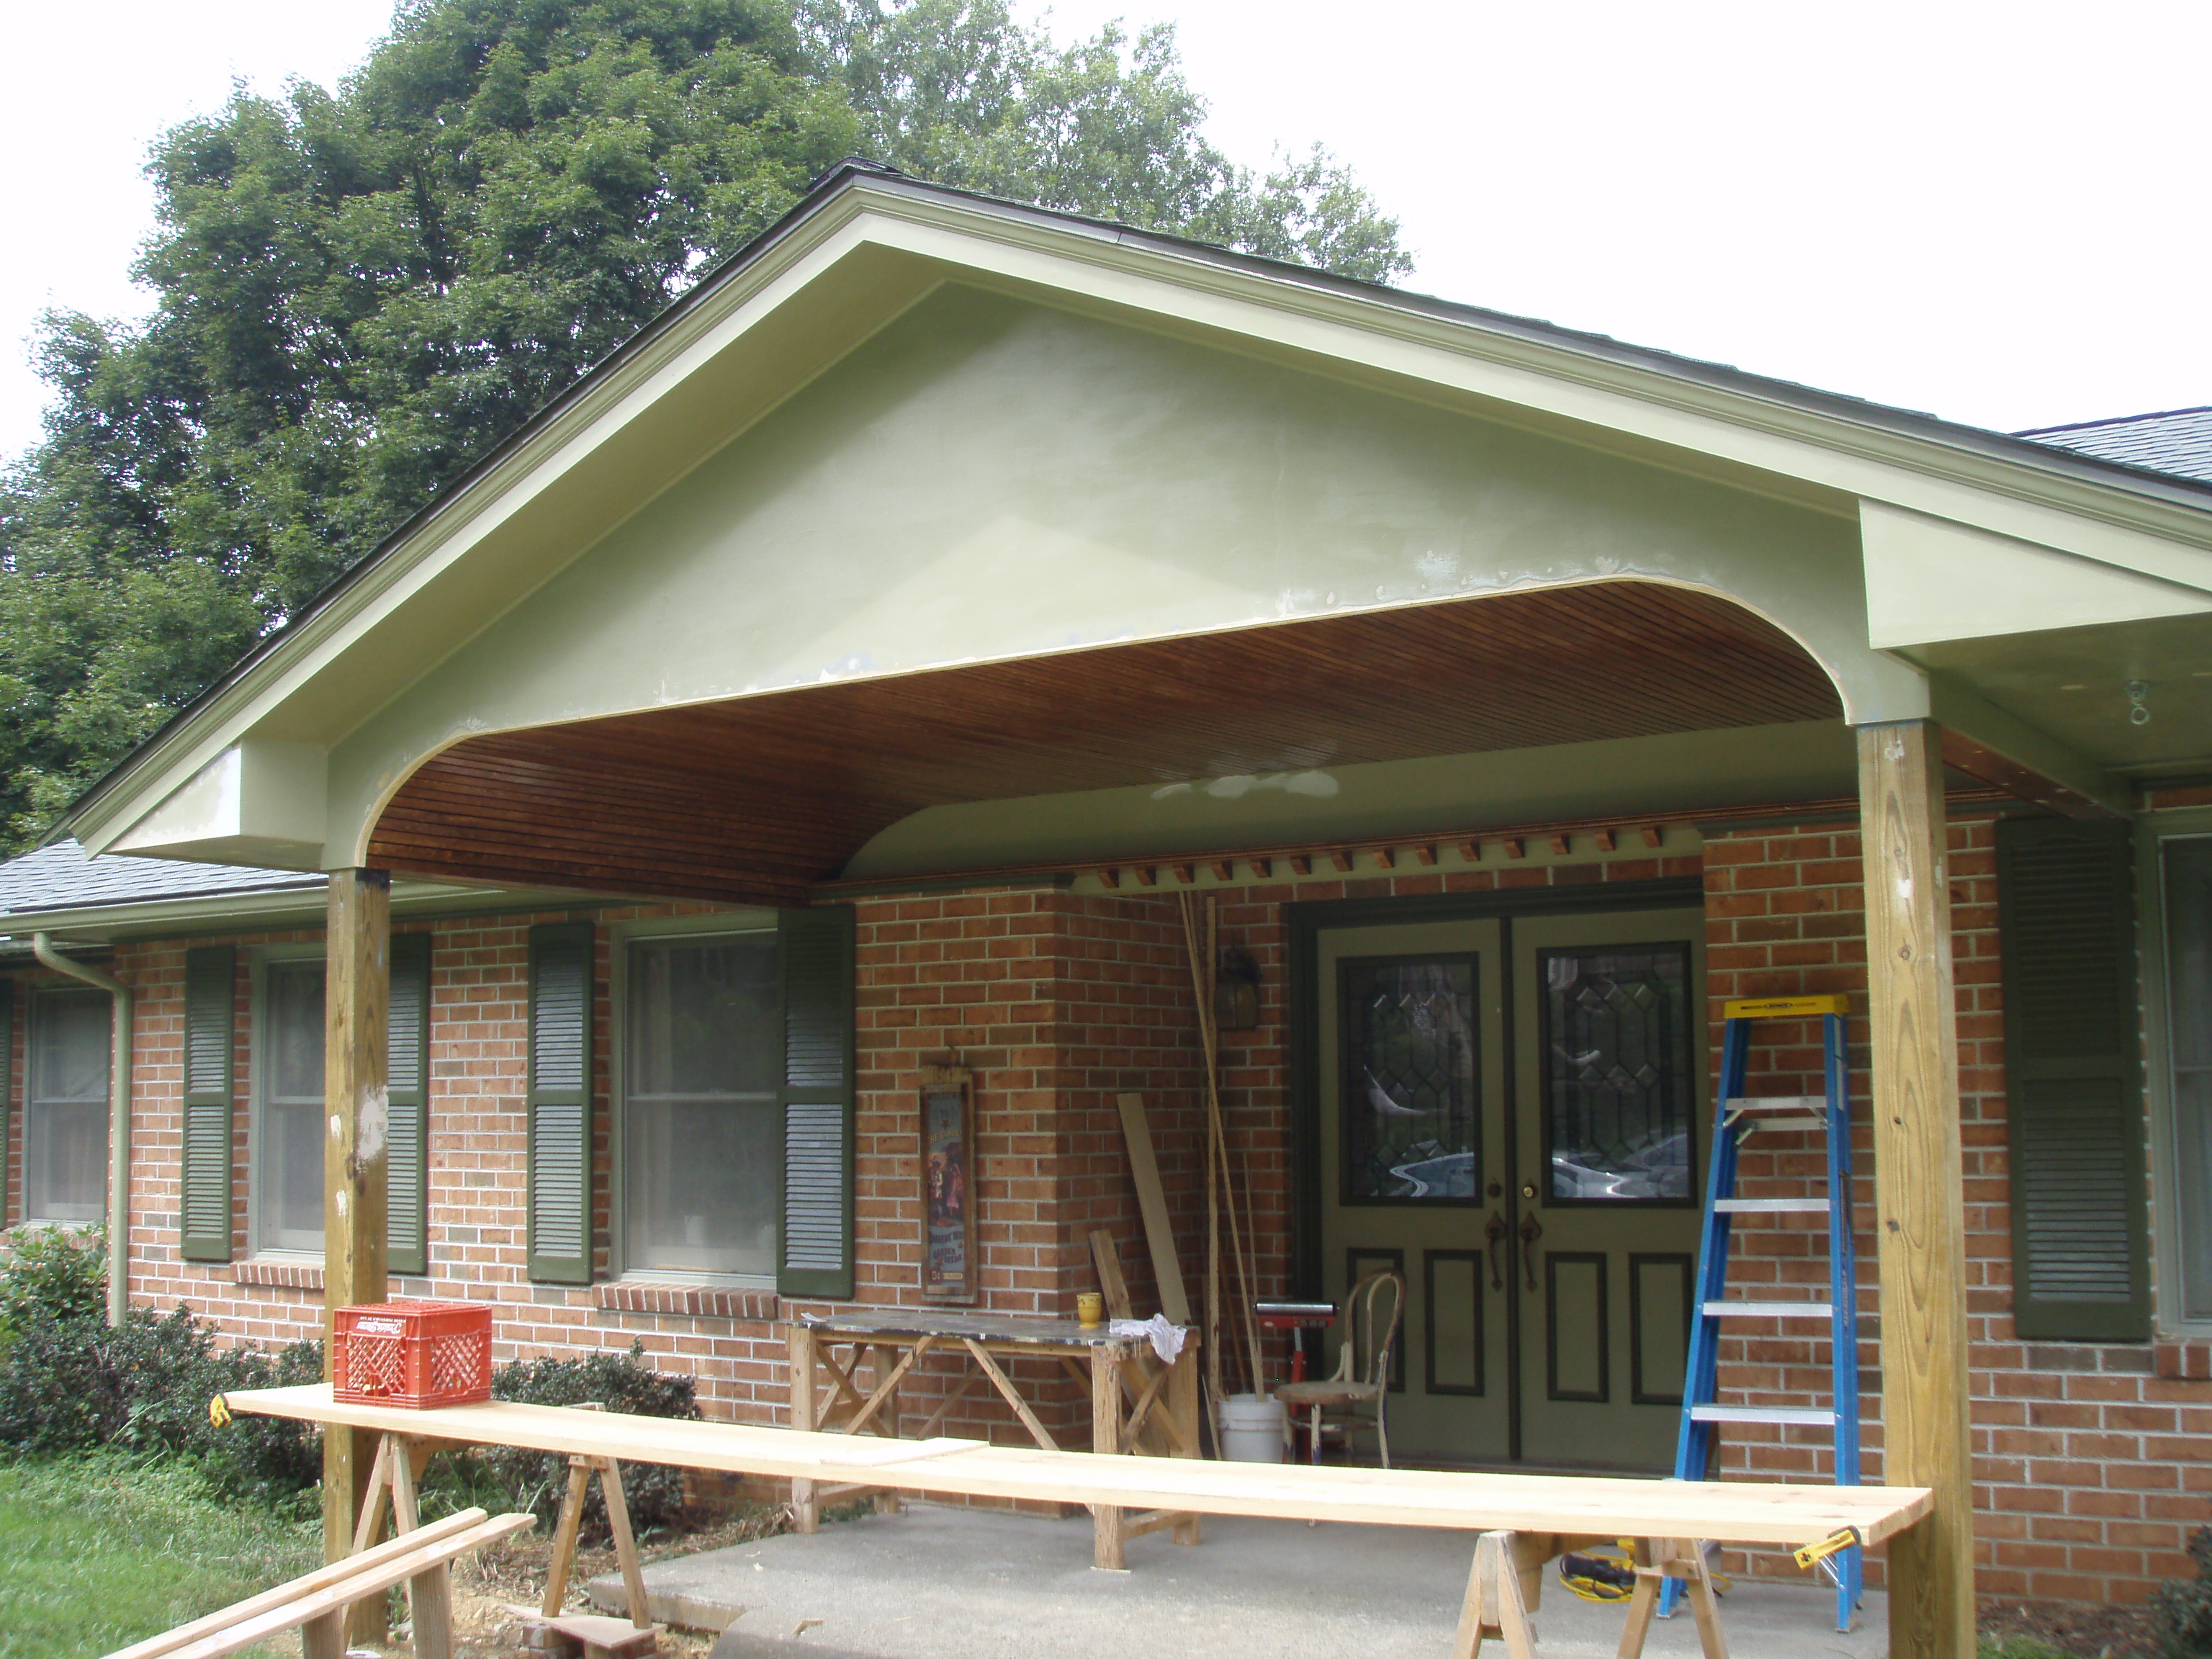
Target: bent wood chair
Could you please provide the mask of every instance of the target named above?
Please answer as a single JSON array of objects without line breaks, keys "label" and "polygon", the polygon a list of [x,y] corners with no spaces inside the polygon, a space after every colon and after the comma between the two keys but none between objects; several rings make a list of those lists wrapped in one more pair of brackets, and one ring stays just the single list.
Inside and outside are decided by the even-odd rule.
[{"label": "bent wood chair", "polygon": [[110,1654],[106,1659],[214,1659],[256,1646],[273,1635],[298,1627],[304,1659],[343,1659],[347,1610],[355,1603],[405,1581],[410,1586],[414,1617],[413,1650],[418,1659],[450,1659],[453,1648],[449,1564],[458,1556],[535,1525],[528,1514],[511,1514],[489,1518],[482,1509],[470,1509],[350,1556],[196,1620]]},{"label": "bent wood chair", "polygon": [[[1387,1427],[1387,1395],[1393,1354],[1407,1291],[1402,1273],[1388,1267],[1364,1276],[1347,1292],[1340,1317],[1343,1335],[1337,1371],[1330,1377],[1281,1385],[1275,1393],[1289,1412],[1306,1412],[1310,1462],[1320,1463],[1322,1437],[1330,1428],[1342,1429],[1348,1447],[1352,1432],[1361,1421],[1356,1408],[1372,1403],[1382,1468],[1390,1468]],[[1340,1409],[1346,1415],[1338,1424],[1324,1421],[1324,1412]]]}]

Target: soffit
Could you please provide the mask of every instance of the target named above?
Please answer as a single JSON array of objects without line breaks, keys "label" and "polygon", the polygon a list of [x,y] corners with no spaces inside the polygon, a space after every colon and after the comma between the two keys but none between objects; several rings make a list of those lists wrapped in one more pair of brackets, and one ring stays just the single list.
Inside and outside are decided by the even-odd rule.
[{"label": "soffit", "polygon": [[788,903],[838,871],[878,831],[930,805],[1218,777],[1322,773],[1333,766],[1839,716],[1842,706],[1826,675],[1781,630],[1728,602],[1692,590],[1616,581],[1355,615],[819,687],[471,738],[443,751],[415,773],[383,812],[369,846],[372,864],[426,875],[535,881],[607,890]]}]

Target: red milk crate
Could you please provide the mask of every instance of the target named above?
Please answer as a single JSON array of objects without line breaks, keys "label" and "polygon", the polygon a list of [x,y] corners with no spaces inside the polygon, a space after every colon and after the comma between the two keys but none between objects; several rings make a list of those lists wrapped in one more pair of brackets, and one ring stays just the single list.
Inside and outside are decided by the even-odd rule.
[{"label": "red milk crate", "polygon": [[337,1401],[421,1409],[483,1402],[490,1398],[491,1310],[489,1306],[444,1301],[403,1300],[341,1308],[335,1316],[332,1358],[333,1393]]}]

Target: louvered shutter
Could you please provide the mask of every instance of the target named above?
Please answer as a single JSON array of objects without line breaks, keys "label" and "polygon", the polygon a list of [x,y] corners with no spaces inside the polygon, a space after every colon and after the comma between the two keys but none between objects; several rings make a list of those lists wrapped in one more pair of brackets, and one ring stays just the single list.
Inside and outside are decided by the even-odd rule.
[{"label": "louvered shutter", "polygon": [[592,1027],[593,928],[585,922],[536,926],[530,932],[527,1271],[532,1281],[588,1285],[592,1276]]},{"label": "louvered shutter", "polygon": [[216,946],[192,949],[186,952],[185,985],[182,1170],[179,1224],[181,1255],[190,1261],[223,1262],[232,1258],[235,948]]},{"label": "louvered shutter", "polygon": [[12,1085],[14,1071],[14,1053],[12,1039],[12,1012],[14,980],[0,978],[0,1229],[8,1224],[5,1204],[9,1175],[8,1155],[12,1124]]},{"label": "louvered shutter", "polygon": [[425,933],[395,935],[391,939],[387,1043],[388,1150],[387,1153],[388,1265],[392,1273],[427,1274],[427,1226],[428,1036],[429,1025],[430,936]]},{"label": "louvered shutter", "polygon": [[2150,1334],[2146,1203],[2147,1158],[2137,1053],[2136,992],[2128,830],[2125,823],[2010,818],[1996,827],[2016,1327],[2022,1338],[2069,1340],[2147,1340]]},{"label": "louvered shutter", "polygon": [[853,1220],[854,916],[851,906],[784,911],[779,923],[785,998],[785,1057],[782,1111],[783,1202],[778,1291],[787,1297],[848,1300],[854,1293]]}]

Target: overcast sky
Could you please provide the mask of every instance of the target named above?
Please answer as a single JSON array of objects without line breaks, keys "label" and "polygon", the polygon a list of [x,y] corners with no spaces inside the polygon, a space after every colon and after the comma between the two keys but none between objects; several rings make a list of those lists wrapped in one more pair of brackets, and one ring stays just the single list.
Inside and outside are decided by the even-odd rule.
[{"label": "overcast sky", "polygon": [[[1191,78],[1212,103],[1212,137],[1237,160],[1263,164],[1273,149],[1326,143],[1401,219],[1418,289],[2002,429],[2212,402],[2212,327],[2207,325],[2207,62],[2212,62],[2212,4],[1855,0],[1849,4],[1407,0],[1361,8],[1337,0],[1057,0],[1059,33],[1174,19]],[[389,0],[113,0],[94,15],[54,4],[11,6],[2,39],[15,71],[0,108],[0,222],[10,228],[0,268],[0,455],[33,441],[43,392],[26,363],[33,319],[49,304],[129,316],[145,308],[126,269],[152,218],[140,164],[163,125],[219,106],[234,76],[274,92],[292,75],[331,84],[386,27]]]}]

